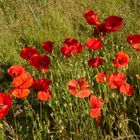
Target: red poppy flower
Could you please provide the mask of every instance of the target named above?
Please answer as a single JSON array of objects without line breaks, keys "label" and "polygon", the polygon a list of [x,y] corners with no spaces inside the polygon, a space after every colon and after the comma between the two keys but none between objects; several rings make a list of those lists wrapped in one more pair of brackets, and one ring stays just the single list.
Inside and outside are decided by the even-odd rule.
[{"label": "red poppy flower", "polygon": [[88,24],[93,25],[97,25],[101,23],[99,22],[97,14],[95,14],[93,10],[89,10],[85,12],[84,16]]},{"label": "red poppy flower", "polygon": [[111,74],[109,78],[109,86],[111,89],[116,88],[124,84],[126,79],[126,78],[125,74],[121,73],[113,73],[115,74]]},{"label": "red poppy flower", "polygon": [[47,53],[51,53],[52,51],[54,42],[50,41],[45,41],[47,42],[43,42],[41,45],[45,52]]},{"label": "red poppy flower", "polygon": [[30,64],[35,68],[39,70],[44,68],[48,68],[48,67],[50,63],[50,58],[48,56],[44,55],[33,55],[30,59]]},{"label": "red poppy flower", "polygon": [[136,51],[140,51],[140,35],[139,34],[135,34],[133,35],[129,34],[127,37],[127,41]]},{"label": "red poppy flower", "polygon": [[115,60],[114,59],[113,63],[116,68],[123,68],[129,63],[130,59],[128,55],[128,54],[122,52],[118,52],[116,55]]},{"label": "red poppy flower", "polygon": [[18,76],[13,79],[13,84],[15,88],[26,89],[32,86],[33,82],[33,79],[31,75],[27,74],[23,74],[19,76]]},{"label": "red poppy flower", "polygon": [[34,89],[38,90],[38,94],[37,95],[39,100],[44,101],[46,101],[52,98],[52,94],[49,88],[49,87],[51,83],[51,81],[47,79],[43,78],[39,78],[41,79],[38,79],[38,81],[34,80],[34,82],[32,86]]},{"label": "red poppy flower", "polygon": [[8,70],[8,74],[13,78],[17,76],[19,76],[25,73],[25,69],[23,67],[16,65],[11,66]]},{"label": "red poppy flower", "polygon": [[43,78],[39,78],[41,79],[37,79],[39,80],[37,81],[34,80],[34,82],[32,86],[34,88],[37,90],[46,91],[48,90],[51,83],[51,81],[47,79]]},{"label": "red poppy flower", "polygon": [[96,108],[94,109],[90,109],[90,117],[92,118],[96,118],[100,117],[100,108]]},{"label": "red poppy flower", "polygon": [[70,57],[72,55],[72,51],[73,51],[72,47],[65,45],[64,46],[60,48],[61,53],[65,56]]},{"label": "red poppy flower", "polygon": [[92,50],[98,50],[102,48],[103,46],[103,45],[102,41],[98,38],[89,38],[86,42],[87,49],[88,48]]},{"label": "red poppy flower", "polygon": [[106,36],[107,30],[104,24],[105,23],[102,23],[94,27],[94,30],[95,34],[100,35],[104,37]]},{"label": "red poppy flower", "polygon": [[0,92],[0,119],[3,119],[8,113],[11,107],[12,103],[12,99],[10,95],[9,94],[5,94]]},{"label": "red poppy flower", "polygon": [[79,42],[74,38],[66,38],[64,42],[66,44],[69,46],[74,45]]},{"label": "red poppy flower", "polygon": [[73,54],[81,53],[83,49],[83,47],[76,39],[72,38],[67,38],[66,40],[65,38],[64,45],[64,46],[60,48],[61,53],[65,56],[69,57]]},{"label": "red poppy flower", "polygon": [[98,67],[102,65],[103,63],[103,58],[99,57],[95,57],[97,58],[93,58],[89,60],[88,59],[88,64],[89,66],[95,68],[93,67]]},{"label": "red poppy flower", "polygon": [[73,52],[76,56],[78,54],[76,53],[81,53],[83,51],[83,47],[79,42],[74,45],[73,46]]},{"label": "red poppy flower", "polygon": [[17,88],[13,88],[11,94],[16,97],[19,98],[24,98],[28,96],[30,92],[30,90],[28,89],[23,89]]},{"label": "red poppy flower", "polygon": [[132,96],[134,93],[134,88],[129,84],[125,82],[123,85],[119,86],[119,92],[120,92],[125,95],[130,96]]},{"label": "red poppy flower", "polygon": [[47,91],[39,91],[37,97],[38,95],[38,99],[42,101],[47,101],[51,99],[52,98],[52,94],[50,90],[45,90]]},{"label": "red poppy flower", "polygon": [[100,116],[100,112],[101,108],[104,103],[104,101],[101,97],[100,99],[95,96],[91,96],[90,100],[90,104],[92,108],[90,111],[90,117],[94,118],[98,118]]},{"label": "red poppy flower", "polygon": [[103,83],[108,81],[109,75],[104,72],[99,72],[96,77],[97,84],[98,83]]},{"label": "red poppy flower", "polygon": [[108,18],[104,20],[104,24],[107,31],[108,32],[114,32],[120,29],[123,25],[123,19],[121,17],[117,16],[109,16]]},{"label": "red poppy flower", "polygon": [[101,108],[104,103],[104,101],[101,97],[100,99],[96,96],[91,96],[90,99],[90,104],[93,109],[97,108]]},{"label": "red poppy flower", "polygon": [[87,83],[85,78],[81,78],[78,80],[71,80],[68,82],[68,86],[71,94],[77,97],[84,98],[88,97],[91,93],[91,90],[89,88],[89,84]]},{"label": "red poppy flower", "polygon": [[20,55],[23,59],[27,60],[31,60],[30,59],[34,54],[38,54],[39,56],[39,54],[38,50],[34,47],[26,47],[22,49],[20,53]]}]

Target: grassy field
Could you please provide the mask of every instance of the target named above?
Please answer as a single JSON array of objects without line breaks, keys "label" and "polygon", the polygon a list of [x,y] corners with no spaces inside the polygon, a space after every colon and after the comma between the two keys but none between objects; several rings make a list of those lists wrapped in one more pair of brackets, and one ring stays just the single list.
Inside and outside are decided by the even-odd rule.
[{"label": "grassy field", "polygon": [[[45,140],[49,139],[72,140],[80,140],[84,139],[89,140],[108,140],[112,139],[116,140],[131,140],[140,138],[140,81],[136,79],[140,74],[140,52],[136,52],[126,41],[127,34],[140,34],[140,0],[57,0],[0,0],[0,80],[0,92],[8,93],[12,86],[12,80],[7,73],[7,69],[11,66],[17,64],[25,67],[28,72],[37,78],[44,77],[52,81],[51,88],[53,97],[50,101],[44,102],[39,101],[36,97],[32,96],[24,99],[17,99],[13,97],[14,102],[11,111],[4,119],[0,121],[0,139],[25,140]],[[124,19],[124,26],[118,32],[109,34],[103,40],[105,46],[102,51],[91,52],[85,47],[83,53],[68,58],[63,56],[60,52],[60,48],[63,44],[65,39],[69,37],[75,38],[84,45],[87,38],[94,37],[92,26],[88,25],[82,15],[89,9],[93,9],[99,16],[101,21],[111,15],[118,15]],[[124,72],[127,77],[127,82],[134,86],[135,92],[132,97],[128,97],[117,92],[117,90],[110,90],[106,84],[97,84],[95,77],[99,71],[104,71],[111,73],[117,71],[112,65],[112,61],[115,55],[119,50],[127,53],[130,56],[131,60],[127,67],[119,72]],[[102,124],[96,129],[96,120],[89,117],[89,98],[82,99],[74,97],[70,93],[67,85],[69,80],[74,79],[78,79],[81,77],[86,77],[87,81],[91,84],[92,95],[96,95],[104,98],[105,102],[102,111]],[[48,40],[54,41],[53,52],[49,56],[51,59],[51,64],[49,73],[43,74],[34,69],[24,60],[19,55],[21,49],[28,45],[33,45],[43,53],[43,50],[40,45],[43,41]],[[105,64],[98,68],[92,69],[87,64],[87,60],[92,57],[98,55],[103,56],[105,60]],[[31,94],[36,94],[33,90]]]}]

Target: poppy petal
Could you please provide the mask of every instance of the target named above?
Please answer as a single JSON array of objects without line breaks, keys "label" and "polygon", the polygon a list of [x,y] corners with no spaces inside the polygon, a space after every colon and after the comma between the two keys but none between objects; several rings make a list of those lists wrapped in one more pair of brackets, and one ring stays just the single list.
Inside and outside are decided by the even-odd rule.
[{"label": "poppy petal", "polygon": [[96,108],[94,109],[90,109],[90,117],[92,118],[96,118],[100,117],[100,108]]},{"label": "poppy petal", "polygon": [[30,92],[30,90],[28,89],[22,89],[16,88],[12,91],[12,95],[18,98],[24,98],[28,96]]},{"label": "poppy petal", "polygon": [[52,98],[52,94],[51,91],[47,90],[48,91],[39,91],[37,97],[38,95],[38,99],[42,101],[47,101],[51,99]]}]

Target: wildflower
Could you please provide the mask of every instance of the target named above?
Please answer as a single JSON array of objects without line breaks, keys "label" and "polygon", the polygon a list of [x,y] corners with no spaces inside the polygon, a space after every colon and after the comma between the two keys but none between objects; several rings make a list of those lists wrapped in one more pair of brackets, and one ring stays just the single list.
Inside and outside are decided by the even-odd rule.
[{"label": "wildflower", "polygon": [[114,73],[110,75],[109,78],[109,82],[108,80],[109,86],[111,89],[117,88],[125,83],[126,77],[126,75],[122,73]]},{"label": "wildflower", "polygon": [[29,74],[25,74],[27,73],[23,74],[14,78],[13,80],[13,84],[15,88],[26,89],[32,86],[33,82],[33,79],[31,75]]},{"label": "wildflower", "polygon": [[43,41],[41,45],[42,47],[46,53],[51,53],[52,51],[54,42],[50,41],[45,41],[44,43]]},{"label": "wildflower", "polygon": [[93,68],[101,66],[103,63],[103,58],[99,57],[95,57],[97,58],[93,58],[89,60],[88,61],[88,65]]},{"label": "wildflower", "polygon": [[95,34],[100,35],[104,37],[106,36],[107,30],[104,23],[100,23],[102,24],[98,24],[98,25],[94,27],[94,30]]},{"label": "wildflower", "polygon": [[8,74],[13,78],[21,75],[25,73],[25,69],[22,67],[18,65],[15,65],[11,66],[8,70]]},{"label": "wildflower", "polygon": [[5,94],[1,92],[0,93],[0,119],[2,119],[7,115],[10,110],[12,103],[12,99],[10,95],[9,94]]},{"label": "wildflower", "polygon": [[60,50],[63,55],[69,57],[73,54],[81,53],[83,49],[83,47],[76,39],[72,38],[67,38],[66,40],[65,38],[64,44],[65,45],[61,47]]},{"label": "wildflower", "polygon": [[98,118],[100,115],[100,108],[98,108],[92,109],[94,108],[90,109],[90,117],[93,118]]},{"label": "wildflower", "polygon": [[125,95],[130,96],[132,96],[134,93],[134,88],[129,84],[125,82],[125,83],[120,86],[119,87],[119,92],[120,92]]},{"label": "wildflower", "polygon": [[52,94],[50,90],[45,90],[47,91],[39,91],[37,97],[38,95],[38,99],[42,101],[47,101],[51,99],[52,98]]},{"label": "wildflower", "polygon": [[109,75],[104,72],[99,72],[96,77],[97,84],[98,83],[103,83],[108,81]]},{"label": "wildflower", "polygon": [[124,68],[126,65],[127,64],[129,63],[130,59],[128,55],[128,54],[122,52],[118,52],[116,55],[115,60],[114,59],[113,63],[116,68]]},{"label": "wildflower", "polygon": [[103,46],[103,44],[99,38],[89,38],[86,42],[87,49],[88,48],[92,50],[98,50],[102,48]]},{"label": "wildflower", "polygon": [[90,101],[91,108],[90,111],[90,117],[95,118],[101,117],[100,116],[100,111],[103,104],[104,104],[104,100],[102,98],[98,98],[95,96],[91,96]]},{"label": "wildflower", "polygon": [[127,37],[127,41],[136,51],[140,51],[140,34],[133,34],[135,35],[129,34]]},{"label": "wildflower", "polygon": [[91,90],[89,88],[90,85],[87,83],[85,78],[81,78],[78,80],[71,80],[68,82],[68,86],[71,94],[75,96],[80,98],[84,98],[88,97],[91,93]]},{"label": "wildflower", "polygon": [[104,100],[101,98],[96,97],[98,96],[91,96],[90,100],[90,104],[92,108],[102,108],[100,107],[104,104]]},{"label": "wildflower", "polygon": [[109,16],[108,18],[104,20],[104,24],[107,31],[108,32],[114,32],[120,29],[123,25],[123,19],[121,17],[117,16]]},{"label": "wildflower", "polygon": [[37,90],[39,90],[44,91],[48,89],[51,83],[51,81],[47,79],[43,78],[38,79],[37,82],[34,78],[34,82],[32,86],[34,88]]},{"label": "wildflower", "polygon": [[23,59],[27,60],[31,60],[30,59],[34,54],[38,54],[39,56],[39,54],[38,50],[34,47],[26,47],[22,49],[20,53],[20,55]]},{"label": "wildflower", "polygon": [[93,25],[97,25],[101,23],[99,22],[97,14],[95,14],[93,10],[89,10],[85,12],[84,15],[85,18],[88,24]]},{"label": "wildflower", "polygon": [[49,87],[51,83],[51,81],[47,79],[43,78],[38,79],[36,82],[34,79],[34,84],[31,86],[38,91],[37,96],[39,100],[44,101],[50,100],[52,98],[52,94]]},{"label": "wildflower", "polygon": [[24,98],[28,96],[30,92],[30,90],[28,89],[22,89],[18,88],[14,88],[11,90],[11,94],[15,97],[20,98]]},{"label": "wildflower", "polygon": [[46,69],[47,67],[47,70],[50,63],[50,58],[48,56],[44,55],[38,55],[37,54],[33,55],[30,59],[30,64],[35,68],[39,70],[42,69]]},{"label": "wildflower", "polygon": [[78,41],[76,39],[72,38],[66,38],[64,42],[65,44],[70,45],[68,46],[75,45]]},{"label": "wildflower", "polygon": [[60,50],[63,55],[69,57],[71,56],[73,51],[72,47],[68,46],[69,45],[64,45],[63,48],[62,46]]}]

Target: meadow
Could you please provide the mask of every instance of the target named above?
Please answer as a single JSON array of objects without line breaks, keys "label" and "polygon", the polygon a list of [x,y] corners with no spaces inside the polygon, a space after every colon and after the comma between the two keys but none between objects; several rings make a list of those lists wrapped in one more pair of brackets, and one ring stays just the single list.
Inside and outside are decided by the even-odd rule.
[{"label": "meadow", "polygon": [[[130,33],[131,35],[140,34],[140,0],[54,0],[0,0],[0,92],[2,93],[9,94],[13,102],[8,113],[4,118],[0,119],[0,140],[55,140],[59,139],[62,140],[134,140],[140,139],[140,39],[139,42],[139,49],[136,50],[127,40],[127,37]],[[38,91],[31,87],[30,90],[30,94],[24,98],[15,97],[13,91],[11,91],[15,85],[14,78],[8,74],[8,70],[15,65],[23,67],[35,80],[42,78],[48,79],[52,82],[48,84],[48,91],[50,96],[44,101],[39,98]],[[92,10],[98,15],[100,22],[112,15],[121,17],[123,20],[123,25],[118,31],[107,33],[104,37],[98,34],[95,34],[93,25],[89,25],[85,19],[84,14],[88,10]],[[132,86],[134,91],[131,95],[120,93],[120,87],[110,87],[109,82],[97,82],[97,76],[99,72],[104,72],[112,76],[113,73],[124,73],[125,81]],[[33,46],[38,50],[40,54],[44,54],[50,58],[50,63],[48,72],[43,72],[37,69],[33,61],[27,61],[21,57],[21,51],[26,47],[30,47]],[[62,48],[66,42],[67,37],[76,39],[83,47],[81,52],[76,54],[68,54],[64,55]],[[113,63],[118,52],[123,52],[129,56],[129,62],[124,68],[117,68]],[[89,38],[100,38],[103,43],[102,49],[97,50],[92,50],[86,45]],[[90,97],[97,97],[100,110],[100,114],[95,116],[91,114],[90,110],[94,108]],[[51,53],[45,53],[41,44],[46,41],[53,41],[53,48]],[[99,67],[89,63],[89,59],[99,57],[103,58],[103,63]],[[86,89],[87,97],[79,97],[74,93],[81,88]],[[1,100],[0,100],[0,115],[2,111]],[[75,83],[80,85],[75,91]],[[83,87],[80,86],[84,83]]]}]

